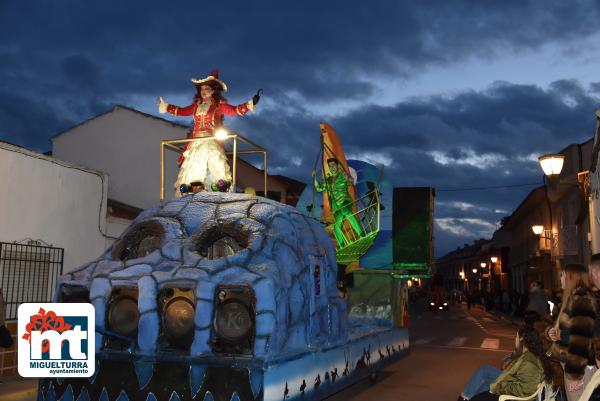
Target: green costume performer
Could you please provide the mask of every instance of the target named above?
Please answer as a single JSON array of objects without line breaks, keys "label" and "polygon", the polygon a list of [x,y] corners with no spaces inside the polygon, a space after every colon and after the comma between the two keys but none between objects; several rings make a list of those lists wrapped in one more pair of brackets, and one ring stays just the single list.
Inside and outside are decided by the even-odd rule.
[{"label": "green costume performer", "polygon": [[344,236],[343,231],[344,220],[348,221],[355,232],[358,236],[362,236],[362,228],[353,211],[353,203],[348,191],[348,187],[350,179],[344,171],[340,169],[337,159],[332,158],[327,161],[330,173],[326,176],[324,181],[316,179],[316,172],[313,171],[314,186],[316,191],[320,192],[327,191],[328,196],[334,220],[334,225],[333,230],[339,248],[349,244]]}]

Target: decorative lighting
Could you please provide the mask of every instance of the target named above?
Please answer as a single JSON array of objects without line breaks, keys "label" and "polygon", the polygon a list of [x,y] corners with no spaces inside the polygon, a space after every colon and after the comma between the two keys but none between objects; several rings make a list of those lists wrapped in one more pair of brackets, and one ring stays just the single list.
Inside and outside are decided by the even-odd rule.
[{"label": "decorative lighting", "polygon": [[227,130],[223,128],[220,128],[216,130],[214,134],[215,139],[216,139],[221,141],[227,138],[229,134]]},{"label": "decorative lighting", "polygon": [[540,235],[542,234],[544,230],[544,226],[542,225],[534,225],[531,227],[534,234],[536,235]]},{"label": "decorative lighting", "polygon": [[492,256],[490,259],[492,263],[496,263],[498,259],[496,256]]},{"label": "decorative lighting", "polygon": [[481,268],[485,268],[487,266],[486,262],[481,262],[480,264]]},{"label": "decorative lighting", "polygon": [[475,275],[477,273],[477,269],[475,268],[473,268],[472,271]]},{"label": "decorative lighting", "polygon": [[465,275],[464,271],[460,271],[459,274],[460,278],[463,279],[465,278]]},{"label": "decorative lighting", "polygon": [[565,156],[561,154],[547,154],[549,155],[544,155],[538,158],[541,166],[544,172],[548,176],[557,175],[561,172],[564,162]]}]

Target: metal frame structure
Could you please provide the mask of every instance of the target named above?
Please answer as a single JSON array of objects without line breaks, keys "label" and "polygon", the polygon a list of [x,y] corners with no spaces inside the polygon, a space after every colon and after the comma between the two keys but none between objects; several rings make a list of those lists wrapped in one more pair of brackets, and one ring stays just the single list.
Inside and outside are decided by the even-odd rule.
[{"label": "metal frame structure", "polygon": [[[373,243],[380,230],[380,206],[378,189],[374,189],[361,197],[354,202],[360,209],[353,213],[360,223],[364,231],[363,236],[357,236],[353,229],[343,230],[343,234],[348,243],[343,246],[336,245],[336,259],[339,264],[347,264],[357,260],[366,253]],[[366,201],[370,202],[365,205]],[[347,233],[351,233],[350,237]]]},{"label": "metal frame structure", "polygon": [[[160,153],[161,175],[161,185],[160,200],[165,200],[165,167],[164,163],[165,153],[165,148],[181,153],[184,150],[181,144],[185,144],[191,142],[213,140],[224,141],[231,138],[233,139],[233,144],[232,151],[225,152],[227,156],[232,155],[232,184],[229,192],[235,192],[236,185],[237,163],[237,156],[243,154],[251,154],[262,153],[264,164],[264,194],[267,195],[267,166],[268,154],[267,150],[239,134],[235,133],[223,137],[217,140],[214,136],[207,137],[183,139],[162,140],[160,145],[161,147]],[[238,150],[238,139],[252,148],[245,150]]]}]

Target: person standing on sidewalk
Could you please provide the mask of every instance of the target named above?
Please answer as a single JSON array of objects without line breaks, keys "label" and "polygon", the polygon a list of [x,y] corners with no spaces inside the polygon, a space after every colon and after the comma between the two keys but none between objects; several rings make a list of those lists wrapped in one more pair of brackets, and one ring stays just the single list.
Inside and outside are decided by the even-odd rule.
[{"label": "person standing on sidewalk", "polygon": [[545,293],[543,288],[543,284],[539,281],[535,281],[530,284],[530,290],[529,301],[526,308],[525,313],[525,318],[526,324],[531,324],[537,320],[546,320],[548,313],[548,299]]}]

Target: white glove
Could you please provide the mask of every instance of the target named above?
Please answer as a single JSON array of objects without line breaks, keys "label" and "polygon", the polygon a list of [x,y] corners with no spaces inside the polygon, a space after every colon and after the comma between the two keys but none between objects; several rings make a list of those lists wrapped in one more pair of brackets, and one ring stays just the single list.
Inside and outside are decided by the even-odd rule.
[{"label": "white glove", "polygon": [[159,113],[163,114],[163,113],[167,112],[167,108],[169,104],[164,101],[162,97],[159,97],[158,106]]}]

